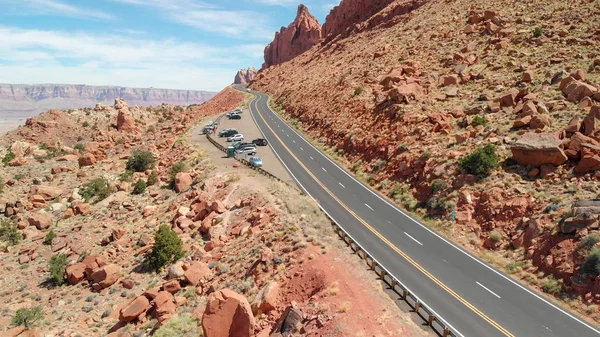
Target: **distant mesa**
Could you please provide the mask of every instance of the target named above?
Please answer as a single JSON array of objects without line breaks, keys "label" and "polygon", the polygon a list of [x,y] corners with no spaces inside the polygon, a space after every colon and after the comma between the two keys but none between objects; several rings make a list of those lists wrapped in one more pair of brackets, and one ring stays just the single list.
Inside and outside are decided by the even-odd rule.
[{"label": "distant mesa", "polygon": [[244,85],[249,84],[253,81],[258,72],[258,70],[253,67],[248,68],[240,70],[236,75],[234,80],[234,84],[240,84]]}]

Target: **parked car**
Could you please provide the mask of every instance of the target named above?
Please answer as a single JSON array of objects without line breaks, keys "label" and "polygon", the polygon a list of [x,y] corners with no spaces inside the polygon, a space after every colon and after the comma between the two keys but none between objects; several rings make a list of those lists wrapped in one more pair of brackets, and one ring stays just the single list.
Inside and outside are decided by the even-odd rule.
[{"label": "parked car", "polygon": [[238,120],[242,119],[241,115],[237,114],[232,114],[234,115],[230,115],[229,118],[231,120]]},{"label": "parked car", "polygon": [[229,136],[227,139],[228,142],[242,141],[244,138],[242,134],[234,134],[236,135]]},{"label": "parked car", "polygon": [[231,144],[235,149],[242,148],[240,147],[254,146],[254,144],[240,141],[236,141]]},{"label": "parked car", "polygon": [[254,156],[253,156],[249,158],[249,164],[255,167],[259,167],[259,168],[263,166],[263,163],[261,158]]},{"label": "parked car", "polygon": [[220,137],[230,137],[235,135],[239,133],[238,132],[236,129],[226,129],[219,132],[219,134]]},{"label": "parked car", "polygon": [[252,156],[256,155],[257,151],[255,147],[245,147],[247,148],[239,149],[235,151],[237,155],[248,155]]},{"label": "parked car", "polygon": [[267,146],[268,144],[266,139],[262,138],[260,138],[253,140],[252,143],[258,146]]}]

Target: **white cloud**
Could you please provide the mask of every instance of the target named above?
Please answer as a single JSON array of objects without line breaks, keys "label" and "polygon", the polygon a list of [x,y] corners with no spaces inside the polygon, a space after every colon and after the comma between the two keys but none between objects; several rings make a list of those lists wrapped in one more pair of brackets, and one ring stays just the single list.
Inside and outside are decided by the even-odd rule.
[{"label": "white cloud", "polygon": [[31,30],[0,26],[0,36],[4,36],[0,48],[0,82],[11,83],[80,83],[100,85],[145,86],[192,89],[219,90],[232,81],[235,71],[246,64],[261,58],[263,49],[263,44],[245,44],[224,48],[220,48],[193,43],[177,41],[173,39],[161,40],[144,39],[137,36],[120,37],[71,32]]},{"label": "white cloud", "polygon": [[[0,4],[5,4],[4,8],[7,12],[11,9],[20,14],[36,14],[62,16],[93,19],[110,20],[114,19],[114,16],[104,12],[97,10],[83,7],[79,7],[56,0],[0,0]],[[19,6],[19,9],[14,8]]]},{"label": "white cloud", "polygon": [[283,6],[285,7],[293,5],[297,6],[299,4],[297,0],[254,0],[253,2],[260,4],[269,5]]}]

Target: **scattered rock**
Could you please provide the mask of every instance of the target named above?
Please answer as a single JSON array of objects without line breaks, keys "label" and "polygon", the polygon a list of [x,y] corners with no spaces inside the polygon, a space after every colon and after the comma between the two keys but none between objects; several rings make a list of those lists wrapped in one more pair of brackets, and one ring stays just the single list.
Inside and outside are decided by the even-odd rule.
[{"label": "scattered rock", "polygon": [[245,296],[240,295],[229,289],[226,289],[211,293],[208,297],[206,308],[202,320],[202,325],[205,337],[248,337],[253,336],[255,323],[251,308]]}]

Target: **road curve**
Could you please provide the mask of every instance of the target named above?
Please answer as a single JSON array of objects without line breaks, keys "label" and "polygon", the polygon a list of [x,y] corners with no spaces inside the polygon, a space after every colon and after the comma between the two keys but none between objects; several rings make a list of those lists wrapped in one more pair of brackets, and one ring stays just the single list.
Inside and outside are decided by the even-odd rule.
[{"label": "road curve", "polygon": [[256,97],[249,104],[251,114],[259,128],[282,163],[301,188],[320,204],[321,208],[375,258],[450,324],[455,335],[469,337],[505,336],[534,337],[600,336],[600,330],[558,306],[553,302],[533,292],[447,240],[412,218],[361,183],[312,145],[268,107],[269,97],[263,93],[251,91]]}]

